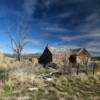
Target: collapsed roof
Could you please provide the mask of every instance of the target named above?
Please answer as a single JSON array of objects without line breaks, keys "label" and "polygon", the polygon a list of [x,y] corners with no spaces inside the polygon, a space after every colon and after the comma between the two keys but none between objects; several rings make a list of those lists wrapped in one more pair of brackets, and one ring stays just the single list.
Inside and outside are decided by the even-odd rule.
[{"label": "collapsed roof", "polygon": [[79,55],[81,52],[81,50],[85,50],[83,51],[86,52],[89,57],[90,55],[85,48],[81,48],[73,49],[67,48],[63,48],[51,46],[47,46],[48,50],[53,54],[60,53],[68,55],[66,56],[75,55]]}]

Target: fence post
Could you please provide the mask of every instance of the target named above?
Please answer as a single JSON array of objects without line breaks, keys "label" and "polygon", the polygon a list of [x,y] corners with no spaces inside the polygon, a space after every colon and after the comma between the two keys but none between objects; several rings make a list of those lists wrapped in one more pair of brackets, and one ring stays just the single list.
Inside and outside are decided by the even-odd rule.
[{"label": "fence post", "polygon": [[86,63],[86,74],[88,74],[88,67],[87,69],[88,65]]},{"label": "fence post", "polygon": [[95,63],[93,63],[93,76],[95,73]]},{"label": "fence post", "polygon": [[79,64],[77,64],[77,76],[79,73]]}]

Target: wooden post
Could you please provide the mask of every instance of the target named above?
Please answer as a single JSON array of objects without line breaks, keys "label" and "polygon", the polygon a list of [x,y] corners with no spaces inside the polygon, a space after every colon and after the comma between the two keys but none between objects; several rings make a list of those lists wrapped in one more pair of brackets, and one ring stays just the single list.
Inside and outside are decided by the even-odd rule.
[{"label": "wooden post", "polygon": [[72,74],[72,62],[70,65],[70,74]]},{"label": "wooden post", "polygon": [[93,59],[92,68],[93,76],[95,73],[95,59],[94,61]]},{"label": "wooden post", "polygon": [[88,65],[86,63],[86,74],[88,74],[88,67],[87,69]]},{"label": "wooden post", "polygon": [[79,64],[77,64],[77,76],[79,73]]},{"label": "wooden post", "polygon": [[95,73],[95,63],[93,63],[93,76]]}]

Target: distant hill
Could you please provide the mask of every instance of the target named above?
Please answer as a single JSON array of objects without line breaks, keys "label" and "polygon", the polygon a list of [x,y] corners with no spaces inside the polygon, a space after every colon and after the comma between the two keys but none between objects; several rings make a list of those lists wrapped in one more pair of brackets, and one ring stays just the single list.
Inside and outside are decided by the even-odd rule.
[{"label": "distant hill", "polygon": [[[39,53],[33,53],[31,54],[22,54],[22,57],[25,58],[30,58],[34,57],[39,58],[41,54]],[[8,57],[15,58],[17,56],[14,54],[9,54],[5,53],[7,54],[3,54]]]},{"label": "distant hill", "polygon": [[32,54],[23,54],[22,57],[25,58],[30,58],[34,57],[39,58],[41,54],[39,53],[34,53]]},{"label": "distant hill", "polygon": [[95,57],[97,56],[91,58],[94,60],[96,60],[100,61],[100,57]]}]

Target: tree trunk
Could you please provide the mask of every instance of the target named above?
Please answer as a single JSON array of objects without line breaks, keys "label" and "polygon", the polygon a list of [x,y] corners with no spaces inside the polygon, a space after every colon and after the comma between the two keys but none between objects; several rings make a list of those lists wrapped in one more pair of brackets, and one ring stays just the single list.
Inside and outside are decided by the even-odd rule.
[{"label": "tree trunk", "polygon": [[17,60],[20,61],[21,59],[21,54],[19,52],[17,55]]}]

